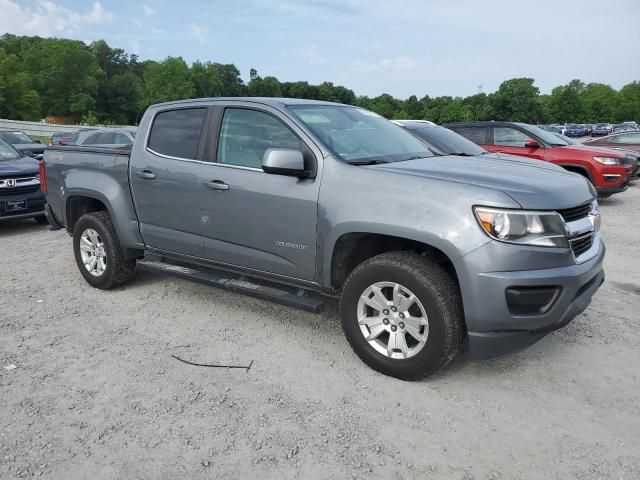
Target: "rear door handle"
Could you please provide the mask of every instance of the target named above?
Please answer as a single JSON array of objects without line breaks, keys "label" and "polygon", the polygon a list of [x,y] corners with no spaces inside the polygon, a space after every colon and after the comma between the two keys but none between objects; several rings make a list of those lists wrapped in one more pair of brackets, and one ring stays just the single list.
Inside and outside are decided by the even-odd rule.
[{"label": "rear door handle", "polygon": [[137,171],[136,174],[139,177],[144,179],[151,180],[156,178],[155,174],[148,170],[143,170],[141,171]]},{"label": "rear door handle", "polygon": [[213,180],[215,181],[208,182],[204,182],[204,185],[211,189],[216,190],[225,191],[229,190],[229,185],[220,180]]}]

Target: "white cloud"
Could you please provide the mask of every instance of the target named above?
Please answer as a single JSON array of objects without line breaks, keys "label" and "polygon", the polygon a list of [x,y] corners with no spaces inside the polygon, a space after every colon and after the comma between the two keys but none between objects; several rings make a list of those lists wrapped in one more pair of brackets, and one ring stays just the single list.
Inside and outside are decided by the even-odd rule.
[{"label": "white cloud", "polygon": [[80,13],[61,6],[52,1],[42,0],[33,8],[21,6],[12,0],[0,0],[0,32],[22,35],[38,35],[43,37],[76,32],[86,25],[100,25],[110,23],[113,18],[113,14],[105,10],[99,1],[93,2],[91,10],[85,13]]},{"label": "white cloud", "polygon": [[318,52],[318,48],[317,45],[312,45],[303,52],[303,56],[308,60],[309,64],[314,65],[319,65],[326,64],[328,60]]},{"label": "white cloud", "polygon": [[145,17],[149,17],[154,15],[156,13],[149,5],[145,4],[143,7],[143,13]]},{"label": "white cloud", "polygon": [[208,36],[208,29],[205,25],[193,23],[190,26],[190,36],[195,39],[204,44]]},{"label": "white cloud", "polygon": [[396,71],[409,70],[415,68],[419,64],[412,57],[405,55],[392,58],[385,58],[371,62],[367,62],[360,60],[355,62],[358,68],[364,71],[370,72],[383,70],[386,71]]}]

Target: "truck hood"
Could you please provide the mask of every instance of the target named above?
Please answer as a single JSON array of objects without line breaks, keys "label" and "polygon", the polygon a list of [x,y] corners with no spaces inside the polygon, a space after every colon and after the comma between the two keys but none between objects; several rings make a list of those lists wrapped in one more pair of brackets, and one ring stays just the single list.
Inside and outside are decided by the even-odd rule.
[{"label": "truck hood", "polygon": [[39,161],[28,156],[13,160],[0,160],[0,177],[4,176],[27,175],[37,174],[39,171]]},{"label": "truck hood", "polygon": [[556,166],[540,161],[531,160],[513,156],[502,158],[494,156],[461,157],[457,156],[445,156],[418,159],[371,166],[366,168],[452,182],[461,183],[501,191],[512,198],[525,209],[540,209],[545,210],[569,208],[589,202],[595,197],[586,179],[578,174],[568,172]]}]

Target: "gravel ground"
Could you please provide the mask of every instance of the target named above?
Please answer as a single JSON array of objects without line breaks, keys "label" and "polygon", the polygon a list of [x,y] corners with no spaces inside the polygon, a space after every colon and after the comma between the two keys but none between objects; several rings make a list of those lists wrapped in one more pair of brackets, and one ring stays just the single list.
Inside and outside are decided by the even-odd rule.
[{"label": "gravel ground", "polygon": [[[11,372],[0,367],[0,478],[214,478],[237,479],[255,478],[520,479],[640,479],[640,341],[637,334],[640,294],[640,184],[601,203],[607,248],[607,280],[586,312],[573,322],[520,354],[484,364],[460,358],[443,374],[424,382],[408,383],[382,376],[358,361],[343,337],[334,305],[324,315],[314,315],[183,281],[152,274],[140,274],[134,284],[108,292],[91,289],[76,270],[69,237],[63,232],[50,232],[29,221],[0,225],[0,366],[17,365]],[[246,364],[255,361],[249,371],[194,367],[176,361],[173,354],[192,360]]]}]

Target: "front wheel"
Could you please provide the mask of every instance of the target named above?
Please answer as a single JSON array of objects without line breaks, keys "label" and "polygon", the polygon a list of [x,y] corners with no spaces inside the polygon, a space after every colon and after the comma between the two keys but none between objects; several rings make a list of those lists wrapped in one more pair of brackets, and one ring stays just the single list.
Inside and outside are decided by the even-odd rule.
[{"label": "front wheel", "polygon": [[415,253],[403,252],[390,252],[371,258],[354,269],[345,282],[340,301],[340,306],[344,333],[355,353],[370,367],[384,374],[405,380],[415,380],[429,376],[445,367],[461,349],[464,323],[459,289],[449,274],[437,264]]},{"label": "front wheel", "polygon": [[77,222],[73,231],[73,241],[74,253],[77,265],[86,281],[95,288],[107,290],[126,282],[133,278],[135,271],[135,260],[127,260],[124,256],[117,235],[107,212],[101,211],[83,215]]}]

